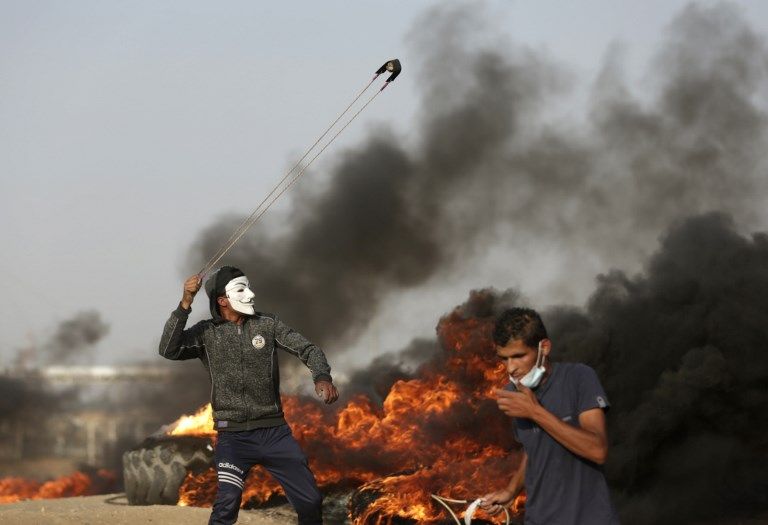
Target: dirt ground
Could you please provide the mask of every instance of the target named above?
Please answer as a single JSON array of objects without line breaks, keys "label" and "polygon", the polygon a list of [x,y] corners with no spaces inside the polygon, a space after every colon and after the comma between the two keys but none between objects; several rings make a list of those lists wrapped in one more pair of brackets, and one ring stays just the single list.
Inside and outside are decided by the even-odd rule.
[{"label": "dirt ground", "polygon": [[[123,493],[107,495],[43,500],[33,500],[4,505],[0,505],[0,523],[11,525],[127,525],[147,524],[168,525],[206,525],[210,514],[210,509],[202,508],[167,506],[129,506]],[[241,510],[238,521],[238,525],[292,525],[296,523],[296,515],[286,504],[274,508],[254,510]],[[330,525],[340,525],[343,521],[325,521]]]},{"label": "dirt ground", "polygon": [[[152,506],[129,506],[124,494],[105,495],[45,500],[33,500],[4,505],[0,505],[0,523],[10,525],[130,525],[145,524],[168,525],[203,525],[207,524],[211,509],[201,508],[156,505]],[[238,525],[292,525],[296,523],[296,515],[287,504],[267,509],[249,510],[240,510]],[[717,520],[709,525],[768,525],[768,515],[762,514],[749,519]],[[335,518],[326,512],[325,520],[326,525],[338,525],[349,524],[347,520]],[[338,508],[334,514],[339,515]]]}]

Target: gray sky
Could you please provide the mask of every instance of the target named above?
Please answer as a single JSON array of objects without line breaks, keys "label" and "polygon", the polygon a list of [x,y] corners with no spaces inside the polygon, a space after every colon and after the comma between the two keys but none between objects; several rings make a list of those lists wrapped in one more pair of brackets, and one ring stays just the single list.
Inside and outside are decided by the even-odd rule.
[{"label": "gray sky", "polygon": [[[52,333],[58,323],[85,309],[97,309],[112,330],[99,345],[96,363],[152,358],[163,322],[180,297],[183,261],[196,234],[224,212],[248,213],[385,59],[399,57],[405,68],[399,80],[356,121],[313,170],[320,175],[344,147],[358,143],[372,127],[384,122],[406,135],[415,117],[417,87],[408,67],[416,58],[408,40],[416,17],[435,2],[200,2],[0,1],[0,239],[3,300],[0,315],[0,367],[32,336],[39,341]],[[600,69],[607,50],[616,41],[625,45],[630,73],[639,78],[658,45],[665,25],[687,2],[594,0],[579,2],[483,2],[512,40],[545,52],[572,71],[575,81],[586,85]],[[520,285],[504,278],[508,252],[499,247],[477,262],[477,271],[429,286],[429,302],[424,304],[424,289],[411,290],[391,300],[365,337],[375,352],[400,348],[405,338],[429,333],[439,315],[462,300],[470,287]],[[564,297],[547,276],[558,266],[545,256],[525,275],[527,294],[540,302],[579,302],[592,285],[589,279],[576,283]],[[757,1],[737,2],[754,29],[768,34],[768,3]],[[399,321],[401,338],[388,338],[383,327]],[[394,311],[419,312],[420,316],[395,317]],[[301,184],[314,184],[310,175]]]}]

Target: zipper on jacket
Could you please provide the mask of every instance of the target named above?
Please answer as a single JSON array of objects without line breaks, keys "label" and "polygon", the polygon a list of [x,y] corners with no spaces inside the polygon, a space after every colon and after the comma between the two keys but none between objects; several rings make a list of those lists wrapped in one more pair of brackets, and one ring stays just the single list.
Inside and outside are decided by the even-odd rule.
[{"label": "zipper on jacket", "polygon": [[[242,381],[241,379],[241,398],[243,405],[244,410],[246,414],[246,421],[250,420],[249,419],[249,411],[245,393],[246,389],[245,380],[245,366],[244,359],[245,351],[241,348],[240,356],[241,358],[240,368]],[[238,329],[238,334],[245,335],[244,339],[247,340],[247,334],[242,328],[246,321],[243,321],[243,323],[237,325]]]}]

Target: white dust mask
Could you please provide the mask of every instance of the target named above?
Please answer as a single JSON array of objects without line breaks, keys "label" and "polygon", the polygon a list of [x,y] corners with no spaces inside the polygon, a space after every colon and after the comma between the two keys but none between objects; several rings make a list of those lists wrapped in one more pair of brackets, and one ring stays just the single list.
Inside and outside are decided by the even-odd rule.
[{"label": "white dust mask", "polygon": [[544,376],[546,370],[544,366],[544,356],[542,352],[542,341],[540,341],[538,345],[538,350],[536,362],[533,368],[524,376],[519,380],[514,379],[510,374],[510,380],[516,385],[521,384],[527,388],[534,389],[539,385]]},{"label": "white dust mask", "polygon": [[250,290],[248,277],[240,276],[229,281],[225,287],[225,294],[229,301],[231,307],[237,312],[248,315],[252,315],[255,313],[254,306],[254,300],[255,294]]}]

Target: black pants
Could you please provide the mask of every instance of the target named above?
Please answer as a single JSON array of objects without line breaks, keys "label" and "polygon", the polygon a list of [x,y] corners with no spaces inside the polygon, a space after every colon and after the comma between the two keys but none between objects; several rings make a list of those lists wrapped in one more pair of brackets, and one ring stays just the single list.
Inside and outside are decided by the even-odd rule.
[{"label": "black pants", "polygon": [[279,426],[239,432],[219,431],[215,452],[215,464],[218,476],[218,491],[208,525],[229,525],[235,523],[238,515],[245,478],[253,465],[260,464],[267,469],[283,488],[289,501],[298,514],[298,523],[302,525],[322,525],[322,498],[306,459],[299,445],[293,437],[288,424]]}]

